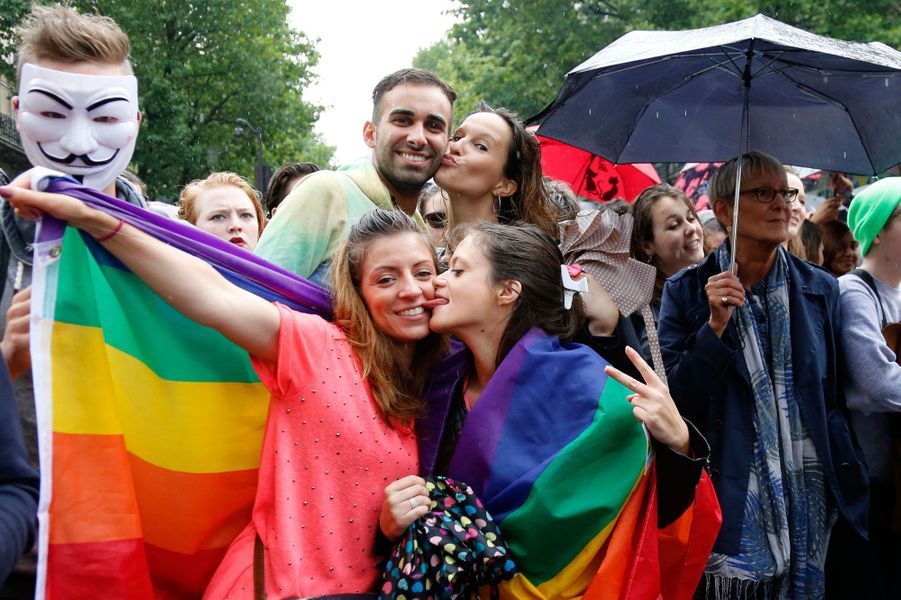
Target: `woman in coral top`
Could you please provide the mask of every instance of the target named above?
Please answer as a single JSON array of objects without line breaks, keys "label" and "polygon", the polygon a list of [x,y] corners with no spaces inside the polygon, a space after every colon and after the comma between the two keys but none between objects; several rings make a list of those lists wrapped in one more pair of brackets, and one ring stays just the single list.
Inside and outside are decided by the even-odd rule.
[{"label": "woman in coral top", "polygon": [[[384,518],[389,535],[396,535],[428,510],[428,492],[418,481],[419,461],[412,421],[419,411],[427,374],[447,351],[441,337],[429,332],[429,314],[434,296],[435,255],[428,241],[413,220],[399,211],[374,210],[353,227],[334,262],[333,323],[268,302],[229,283],[211,266],[71,197],[27,190],[27,175],[0,192],[27,219],[47,213],[89,233],[167,301],[190,318],[215,329],[246,350],[271,397],[252,521],[232,544],[204,595],[210,598],[252,598],[256,592],[279,598],[374,592],[379,579],[376,543],[381,508],[389,493],[393,504]],[[254,574],[261,577],[266,592],[254,588]]]}]

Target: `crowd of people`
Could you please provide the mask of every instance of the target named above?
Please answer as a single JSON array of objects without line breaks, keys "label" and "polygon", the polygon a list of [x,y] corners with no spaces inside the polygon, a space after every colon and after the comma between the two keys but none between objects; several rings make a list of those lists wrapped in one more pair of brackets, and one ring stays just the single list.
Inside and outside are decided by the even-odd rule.
[{"label": "crowd of people", "polygon": [[[696,513],[718,531],[693,595],[697,598],[891,598],[901,593],[901,507],[896,413],[901,412],[901,368],[893,325],[901,320],[901,177],[883,177],[852,198],[850,180],[834,176],[835,196],[808,215],[803,180],[776,157],[752,150],[721,165],[709,185],[710,210],[699,213],[684,192],[664,183],[649,187],[629,203],[597,207],[631,214],[630,256],[656,269],[649,324],[639,313],[623,315],[601,284],[576,265],[561,265],[560,224],[576,218],[580,205],[565,185],[543,178],[538,143],[515,114],[482,103],[453,127],[456,95],[452,87],[431,72],[409,67],[383,77],[372,92],[372,116],[363,129],[372,157],[333,171],[293,162],[277,170],[263,195],[237,173],[217,172],[183,187],[177,218],[330,291],[333,320],[299,312],[236,287],[209,265],[74,197],[40,191],[48,171],[29,171],[0,188],[3,352],[0,392],[0,583],[12,572],[0,597],[29,597],[35,576],[20,559],[35,545],[39,480],[35,400],[29,379],[32,246],[36,220],[46,213],[86,232],[182,314],[216,330],[246,351],[270,396],[254,510],[205,589],[207,598],[295,597],[387,593],[382,571],[393,546],[432,509],[435,476],[471,483],[490,513],[501,519],[529,489],[541,517],[527,531],[501,521],[501,533],[520,575],[495,581],[502,595],[544,597],[582,596],[596,581],[602,547],[571,563],[567,589],[542,588],[533,574],[547,568],[525,549],[540,537],[605,523],[618,528],[635,479],[616,482],[623,490],[614,502],[593,492],[592,475],[630,462],[622,448],[642,448],[634,472],[642,472],[648,444],[655,455],[657,529],[662,532],[689,512],[708,472],[722,513]],[[35,8],[19,30],[17,124],[30,162],[144,208],[141,191],[123,175],[136,145],[141,119],[127,36],[110,20],[56,6]],[[557,488],[544,497],[533,475],[550,463],[579,473],[585,489]],[[520,411],[519,428],[496,433],[506,443],[529,449],[511,458],[494,450],[498,413]],[[479,465],[490,463],[502,477],[480,488]],[[620,409],[610,390],[623,389]]]}]

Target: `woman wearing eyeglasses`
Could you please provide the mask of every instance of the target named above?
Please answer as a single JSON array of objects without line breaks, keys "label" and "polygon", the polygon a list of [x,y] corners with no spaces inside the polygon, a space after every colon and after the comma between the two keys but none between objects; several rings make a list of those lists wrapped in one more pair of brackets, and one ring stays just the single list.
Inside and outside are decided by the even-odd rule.
[{"label": "woman wearing eyeglasses", "polygon": [[[840,326],[839,291],[835,278],[788,253],[781,244],[787,239],[791,205],[799,191],[788,186],[784,168],[777,159],[759,152],[743,154],[738,230],[728,233],[736,236],[736,274],[729,272],[730,246],[728,240],[696,267],[686,270],[667,281],[661,306],[659,336],[672,394],[682,414],[696,424],[712,445],[711,472],[723,512],[723,524],[699,591],[702,597],[820,598],[824,596],[824,564],[829,533],[837,518],[845,518],[859,533],[866,530],[867,476],[859,448],[848,430],[837,336]],[[737,163],[733,159],[718,170],[711,182],[710,194],[717,219],[731,229]]]}]

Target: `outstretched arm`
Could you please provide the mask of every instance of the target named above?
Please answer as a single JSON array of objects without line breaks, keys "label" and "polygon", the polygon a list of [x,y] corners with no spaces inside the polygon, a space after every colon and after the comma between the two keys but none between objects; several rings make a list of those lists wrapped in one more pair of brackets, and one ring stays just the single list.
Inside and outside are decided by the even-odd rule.
[{"label": "outstretched arm", "polygon": [[29,176],[27,172],[15,180],[12,185],[0,188],[0,194],[15,207],[16,213],[25,218],[36,219],[45,213],[65,221],[97,239],[163,299],[191,319],[215,329],[253,355],[265,361],[272,361],[276,357],[279,322],[278,310],[274,305],[229,283],[212,267],[203,261],[168,245],[127,224],[121,224],[118,219],[68,196],[30,190]]}]

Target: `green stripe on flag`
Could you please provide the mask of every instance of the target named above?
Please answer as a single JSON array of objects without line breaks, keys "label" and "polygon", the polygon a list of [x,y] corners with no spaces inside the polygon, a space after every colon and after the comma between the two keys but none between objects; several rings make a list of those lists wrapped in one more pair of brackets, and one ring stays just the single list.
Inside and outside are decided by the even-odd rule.
[{"label": "green stripe on flag", "polygon": [[[630,390],[608,377],[592,424],[558,454],[538,477],[523,505],[504,519],[501,527],[505,537],[524,574],[537,586],[553,578],[606,526],[617,516],[645,466],[647,447],[646,439],[627,399]],[[552,518],[554,526],[547,526]]]},{"label": "green stripe on flag", "polygon": [[[56,321],[91,327],[102,328],[106,343],[144,363],[161,378],[174,381],[250,383],[260,381],[251,365],[248,354],[216,331],[186,318],[166,303],[132,273],[108,264],[99,264],[76,229],[67,228],[63,242],[54,317]],[[98,246],[97,252],[107,252]]]}]

